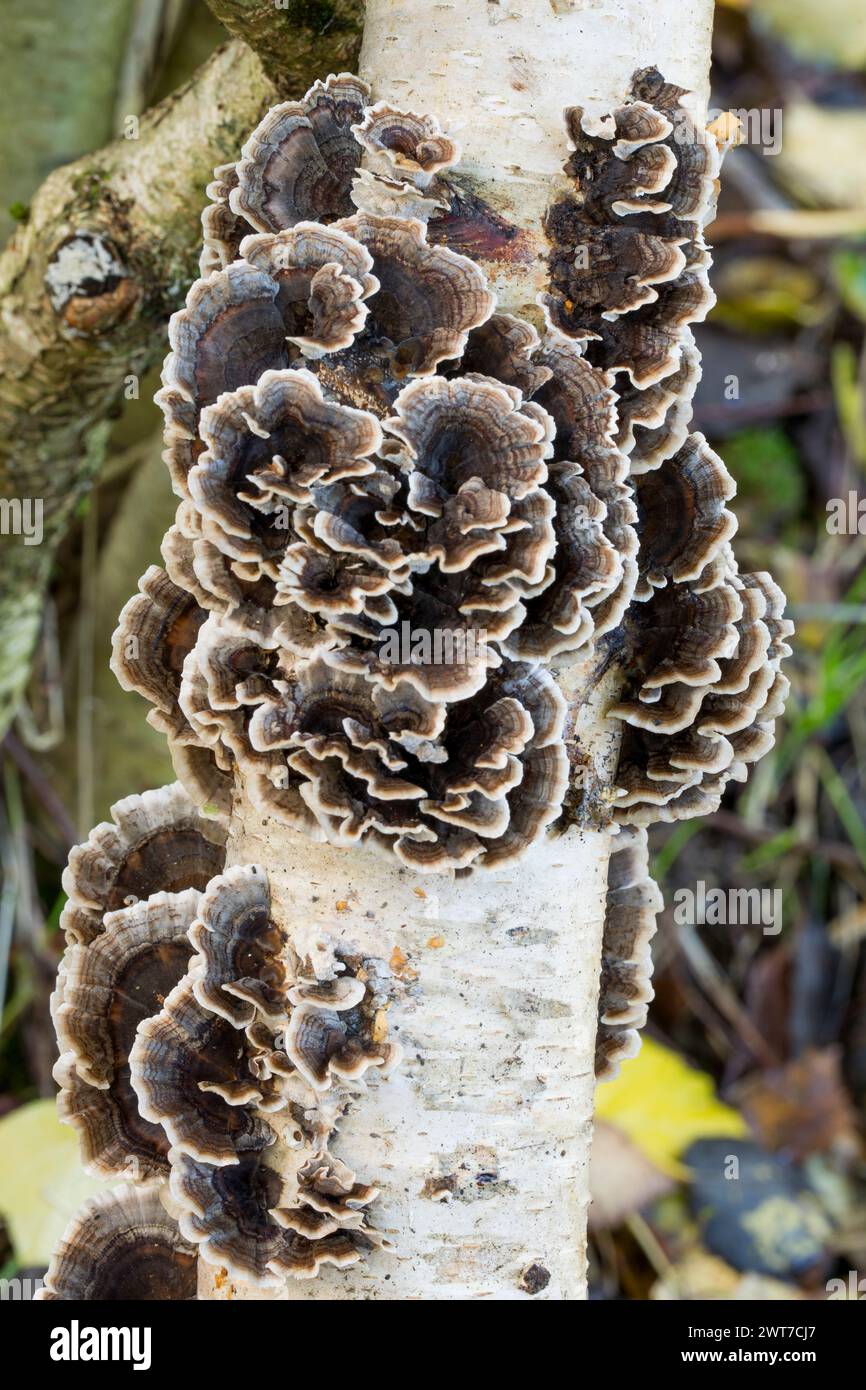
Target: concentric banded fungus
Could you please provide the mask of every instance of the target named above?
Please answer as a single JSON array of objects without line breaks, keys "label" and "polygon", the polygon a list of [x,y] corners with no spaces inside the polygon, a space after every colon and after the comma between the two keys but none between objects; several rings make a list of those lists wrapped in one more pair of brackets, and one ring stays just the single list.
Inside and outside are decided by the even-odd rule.
[{"label": "concentric banded fungus", "polygon": [[302,670],[298,684],[287,687],[281,703],[261,706],[250,723],[250,738],[258,745],[289,749],[288,767],[300,783],[300,795],[328,836],[337,844],[353,844],[364,838],[423,872],[509,860],[519,854],[557,815],[565,787],[568,766],[560,739],[566,705],[547,672],[527,665],[503,663],[479,693],[447,707],[431,707],[400,683],[393,694],[358,676],[329,674],[332,654]]},{"label": "concentric banded fungus", "polygon": [[724,505],[735,495],[736,487],[722,461],[707,445],[701,434],[691,434],[678,452],[654,470],[635,478],[635,493],[639,515],[638,532],[640,540],[639,564],[641,579],[636,595],[639,599],[648,597],[651,588],[672,581],[697,580],[706,566],[733,535],[736,529],[736,518]]},{"label": "concentric banded fungus", "polygon": [[60,1087],[59,1110],[61,1118],[78,1130],[85,1167],[100,1174],[136,1174],[140,1179],[166,1175],[168,1145],[161,1127],[142,1119],[130,1081],[129,1055],[140,1023],[160,1010],[164,998],[186,973],[192,949],[187,934],[198,905],[199,891],[190,889],[178,894],[156,893],[146,901],[105,915],[103,932],[86,945],[71,945],[65,953],[60,987],[51,1004],[61,1056],[54,1073]]},{"label": "concentric banded fungus", "polygon": [[363,412],[325,401],[317,379],[308,370],[266,371],[255,385],[222,395],[217,403],[203,412],[199,433],[206,448],[188,477],[191,498],[202,513],[204,536],[230,557],[245,562],[250,578],[262,573],[276,579],[280,557],[286,548],[288,517],[295,506],[312,501],[311,487],[371,473],[375,467],[368,457],[380,445],[381,433],[376,419]]},{"label": "concentric banded fungus", "polygon": [[[623,702],[616,711],[632,725],[624,737],[618,773],[617,816],[622,822],[643,825],[655,820],[676,820],[716,810],[728,780],[744,780],[748,766],[773,746],[773,723],[783,708],[788,682],[778,667],[790,650],[786,640],[794,628],[782,615],[785,598],[767,574],[740,576],[731,573],[723,587],[735,592],[741,612],[733,627],[737,638],[728,655],[707,664],[708,679],[690,686],[677,682],[662,689],[657,703]],[[699,597],[711,598],[721,590],[712,588]]]},{"label": "concentric banded fungus", "polygon": [[153,705],[147,721],[171,739],[182,741],[195,741],[177,703],[184,659],[195,643],[197,631],[207,615],[192,595],[175,585],[166,573],[157,566],[150,566],[139,582],[140,593],[129,600],[121,612],[117,629],[113,633],[111,668],[123,690],[136,690]]},{"label": "concentric banded fungus", "polygon": [[69,940],[86,943],[100,932],[104,912],[112,912],[160,890],[177,894],[188,888],[203,890],[224,865],[226,828],[211,817],[201,815],[178,782],[162,788],[125,798],[111,808],[114,823],[101,823],[91,833],[87,841],[71,850],[62,885],[68,899],[60,919]]},{"label": "concentric banded fungus", "polygon": [[285,324],[275,302],[280,287],[272,278],[244,261],[237,261],[192,285],[184,308],[173,315],[169,325],[170,352],[163,367],[163,385],[155,398],[165,415],[165,459],[175,491],[182,497],[187,496],[187,475],[202,447],[196,433],[201,411],[223,393],[257,381],[263,371],[286,367],[289,363]]},{"label": "concentric banded fungus", "polygon": [[566,113],[572,153],[566,169],[575,182],[575,194],[553,205],[546,224],[551,241],[551,292],[543,297],[544,309],[556,330],[585,342],[588,359],[605,370],[628,372],[633,387],[645,391],[681,368],[688,325],[703,318],[715,299],[706,279],[709,259],[700,228],[712,204],[721,157],[715,140],[694,125],[683,102],[684,90],[665,83],[652,68],[635,74],[629,103],[615,110],[608,124],[593,122],[579,106]]},{"label": "concentric banded fungus", "polygon": [[197,1283],[195,1249],[187,1243],[161,1203],[159,1187],[124,1184],[88,1200],[68,1226],[47,1271],[44,1287],[35,1294],[37,1300],[113,1301],[195,1300]]},{"label": "concentric banded fungus", "polygon": [[484,275],[471,260],[444,247],[428,245],[424,224],[416,219],[385,218],[359,212],[337,225],[369,249],[380,288],[370,301],[367,333],[377,342],[390,345],[390,369],[395,379],[431,374],[441,361],[460,357],[470,331],[484,322],[492,312],[496,301],[485,283]]},{"label": "concentric banded fungus", "polygon": [[406,178],[419,188],[427,188],[436,174],[457,162],[461,156],[458,142],[443,133],[437,119],[429,115],[418,115],[400,110],[383,101],[366,109],[363,120],[352,129],[367,155],[369,164],[376,173]]},{"label": "concentric banded fungus", "polygon": [[300,102],[287,102],[272,108],[244,145],[237,171],[237,185],[229,193],[230,208],[262,232],[278,232],[310,219],[326,223],[351,213],[350,184],[362,152],[351,128],[360,121],[369,91],[357,77],[344,73],[315,83]]},{"label": "concentric banded fungus", "polygon": [[369,310],[364,301],[378,289],[378,281],[371,271],[372,259],[365,247],[335,227],[324,227],[314,222],[302,222],[279,234],[250,237],[241,244],[241,252],[246,261],[272,276],[279,286],[277,305],[287,326],[289,340],[297,345],[306,356],[315,357],[350,346],[355,336],[363,327]]},{"label": "concentric banded fungus", "polygon": [[282,935],[269,919],[270,897],[266,875],[254,866],[236,866],[213,880],[201,900],[197,918],[190,932],[190,940],[199,954],[193,964],[193,987],[196,998],[203,1008],[221,1016],[237,1028],[248,1026],[257,1015],[279,1018],[285,1008],[285,972],[280,962]]},{"label": "concentric banded fungus", "polygon": [[[324,1204],[312,1181],[299,1178],[297,1185],[298,1207],[282,1207],[284,1181],[261,1155],[244,1158],[234,1167],[216,1168],[181,1155],[173,1161],[170,1185],[171,1197],[183,1236],[197,1245],[204,1261],[224,1266],[232,1277],[248,1280],[260,1288],[278,1288],[289,1278],[314,1278],[323,1264],[346,1268],[356,1263],[375,1245],[383,1243],[376,1232],[366,1228],[349,1205],[347,1219],[330,1222],[316,1219]],[[295,1228],[306,1223],[305,1233]],[[327,1201],[329,1184],[324,1183]],[[350,1187],[348,1197],[358,1188]]]},{"label": "concentric banded fungus", "polygon": [[596,1044],[596,1075],[599,1080],[611,1079],[618,1074],[620,1062],[634,1055],[639,1048],[638,1030],[645,1024],[649,1001],[654,997],[651,985],[652,967],[650,941],[656,930],[656,917],[664,905],[661,893],[649,873],[646,830],[624,829],[616,839],[609,862],[606,907],[603,935],[598,1029]]},{"label": "concentric banded fungus", "polygon": [[207,185],[206,194],[212,200],[202,213],[203,248],[199,264],[200,277],[205,278],[215,270],[223,269],[238,257],[241,242],[253,229],[247,220],[233,212],[229,204],[230,193],[237,187],[238,180],[236,163],[230,163],[215,168],[213,181]]},{"label": "concentric banded fungus", "polygon": [[[173,320],[159,401],[166,415],[166,460],[181,503],[163,546],[165,570],[151,569],[122,615],[113,658],[121,683],[148,698],[184,785],[130,799],[70,857],[64,925],[75,944],[61,967],[56,998],[63,1114],[77,1126],[92,1167],[170,1175],[167,1201],[202,1258],[261,1288],[351,1264],[389,1243],[367,1223],[377,1186],[361,1181],[330,1149],[350,1141],[364,1091],[392,1071],[412,1030],[399,1008],[416,987],[378,958],[377,936],[392,922],[384,892],[380,912],[348,913],[332,933],[317,909],[302,923],[293,887],[311,865],[283,826],[337,846],[377,848],[414,872],[463,874],[513,863],[556,826],[623,824],[610,861],[597,1042],[599,1076],[632,1052],[651,997],[649,943],[660,901],[646,869],[645,824],[706,813],[769,745],[786,692],[784,599],[766,575],[740,576],[732,549],[731,478],[687,420],[700,364],[690,327],[711,304],[702,224],[713,202],[719,150],[691,122],[684,93],[649,70],[635,75],[629,99],[598,123],[577,107],[568,114],[574,194],[552,206],[548,332],[497,308],[484,266],[519,305],[538,264],[539,230],[508,223],[454,167],[459,151],[432,117],[369,104],[366,85],[343,73],[267,114],[236,163],[215,171],[200,279]],[[596,682],[623,728],[615,786],[569,787],[569,752],[580,760]],[[224,831],[194,811],[191,798],[232,812],[232,868],[224,869]]]},{"label": "concentric banded fungus", "polygon": [[400,1043],[376,1040],[376,1015],[365,1003],[366,989],[361,985],[360,998],[356,987],[362,982],[336,979],[328,986],[306,984],[294,989],[289,995],[293,1006],[284,1044],[287,1056],[307,1083],[317,1092],[328,1091],[335,1080],[350,1082],[360,1079],[372,1067],[380,1069],[380,1075],[386,1076],[396,1067],[402,1054]]},{"label": "concentric banded fungus", "polygon": [[140,1025],[130,1055],[131,1076],[142,1116],[154,1123],[161,1124],[172,1145],[201,1162],[217,1165],[236,1164],[242,1154],[259,1152],[274,1141],[273,1130],[253,1109],[263,1095],[249,1068],[249,1051],[244,1037],[225,1019],[201,1008],[194,995],[192,981],[186,976],[167,997],[161,1012]]}]

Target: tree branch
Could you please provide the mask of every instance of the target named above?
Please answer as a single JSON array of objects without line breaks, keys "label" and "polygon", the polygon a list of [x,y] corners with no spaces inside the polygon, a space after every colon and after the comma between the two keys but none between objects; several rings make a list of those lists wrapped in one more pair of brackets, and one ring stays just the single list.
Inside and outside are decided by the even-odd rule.
[{"label": "tree branch", "polygon": [[325,76],[329,72],[353,67],[359,49],[363,24],[364,0],[208,0],[209,7],[230,33],[243,39],[259,56],[263,69],[281,94],[295,95],[309,84],[309,75]]},{"label": "tree branch", "polygon": [[142,118],[136,138],[122,139],[51,174],[34,199],[27,225],[19,229],[0,259],[0,499],[4,554],[0,593],[0,737],[13,716],[26,682],[54,552],[80,497],[101,467],[110,415],[137,379],[164,354],[167,318],[181,303],[196,270],[204,189],[215,165],[237,158],[243,139],[278,94],[252,49],[258,50],[269,71],[280,71],[279,91],[300,93],[315,76],[355,59],[362,6],[357,0],[276,8],[271,1],[216,0],[212,7],[235,33],[249,33],[250,46],[234,41],[216,53],[191,82]]}]

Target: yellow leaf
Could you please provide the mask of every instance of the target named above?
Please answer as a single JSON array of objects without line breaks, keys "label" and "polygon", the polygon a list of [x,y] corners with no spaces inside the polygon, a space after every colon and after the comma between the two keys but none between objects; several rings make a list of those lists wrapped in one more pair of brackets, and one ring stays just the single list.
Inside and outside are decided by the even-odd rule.
[{"label": "yellow leaf", "polygon": [[712,1136],[738,1137],[748,1132],[748,1127],[738,1112],[717,1099],[712,1079],[708,1075],[688,1066],[676,1053],[646,1038],[638,1056],[623,1065],[617,1078],[598,1087],[596,1094],[596,1114],[618,1128],[663,1172],[680,1179],[687,1177],[687,1171],[678,1160],[683,1151],[695,1140]]},{"label": "yellow leaf", "polygon": [[105,1187],[105,1183],[84,1174],[80,1163],[77,1137],[74,1131],[58,1122],[54,1100],[44,1099],[28,1103],[7,1114],[0,1122],[0,1211],[9,1232],[19,1267],[44,1266],[75,1210],[88,1198]]}]

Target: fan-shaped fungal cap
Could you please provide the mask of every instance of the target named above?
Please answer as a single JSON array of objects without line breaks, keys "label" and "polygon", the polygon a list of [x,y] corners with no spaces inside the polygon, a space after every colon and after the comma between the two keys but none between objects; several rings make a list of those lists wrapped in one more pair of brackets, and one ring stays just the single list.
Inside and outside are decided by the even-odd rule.
[{"label": "fan-shaped fungal cap", "polygon": [[692,584],[680,583],[655,591],[647,603],[633,606],[626,621],[626,636],[640,673],[636,678],[636,699],[627,694],[610,712],[644,729],[675,732],[691,722],[704,694],[721,676],[720,660],[732,656],[738,641],[737,623],[742,616],[742,605],[736,586],[729,579],[702,593]]},{"label": "fan-shaped fungal cap", "polygon": [[270,894],[266,874],[259,866],[234,866],[212,880],[201,900],[197,918],[190,931],[190,940],[199,954],[193,963],[192,975],[195,997],[203,1008],[221,1016],[237,1028],[247,1027],[260,1012],[266,1017],[281,1017],[285,1009],[285,971],[280,959],[282,935],[270,919]]},{"label": "fan-shaped fungal cap", "polygon": [[443,133],[436,117],[405,112],[381,101],[366,109],[363,120],[352,129],[354,134],[366,152],[374,172],[403,176],[420,188],[426,188],[436,174],[458,161],[460,157],[460,144]]},{"label": "fan-shaped fungal cap", "polygon": [[[720,159],[716,143],[697,128],[681,100],[686,94],[647,70],[635,75],[631,101],[616,110],[607,125],[593,123],[579,107],[566,112],[573,151],[566,170],[575,180],[575,195],[559,200],[548,213],[547,228],[551,243],[551,292],[541,298],[550,323],[560,332],[585,342],[588,359],[605,370],[627,371],[634,388],[645,391],[680,369],[689,324],[703,318],[714,299],[705,275],[710,260],[699,229],[712,204]],[[654,109],[655,99],[666,102],[664,110]]]},{"label": "fan-shaped fungal cap", "polygon": [[183,1237],[163,1206],[157,1186],[136,1186],[125,1184],[91,1198],[72,1219],[48,1268],[44,1286],[35,1296],[38,1300],[120,1301],[195,1300],[197,1284],[196,1251]]},{"label": "fan-shaped fungal cap", "polygon": [[130,1056],[131,1078],[142,1116],[163,1127],[172,1145],[202,1162],[218,1165],[236,1164],[243,1153],[259,1152],[274,1141],[273,1131],[253,1109],[262,1093],[250,1070],[246,1038],[225,1019],[201,1008],[194,995],[192,982],[187,975],[166,998],[162,1011],[140,1025]]},{"label": "fan-shaped fungal cap", "polygon": [[[585,605],[590,611],[596,637],[618,626],[631,600],[637,579],[638,536],[634,525],[638,517],[631,490],[627,484],[628,460],[615,443],[617,398],[612,388],[613,378],[591,366],[571,343],[547,340],[534,360],[548,371],[549,379],[536,391],[535,400],[547,410],[555,422],[554,459],[563,466],[553,471],[554,487],[563,491],[554,524],[557,535],[556,580],[548,593],[530,603],[527,622],[558,630],[552,618],[561,595],[567,599],[572,581],[578,590],[587,583]],[[592,495],[582,508],[580,494],[583,486],[575,477],[584,479]],[[593,525],[599,525],[606,545],[592,542]]]},{"label": "fan-shaped fungal cap", "polygon": [[175,491],[182,497],[187,496],[187,475],[201,447],[197,439],[198,419],[203,408],[216,401],[222,393],[256,381],[265,370],[286,367],[289,363],[285,324],[275,301],[280,290],[276,280],[244,261],[236,261],[226,268],[192,284],[184,308],[173,315],[169,325],[171,351],[165,361],[162,375],[163,385],[155,398],[165,417],[165,459]]},{"label": "fan-shaped fungal cap", "polygon": [[535,327],[528,322],[509,314],[497,313],[470,333],[461,361],[460,367],[462,374],[477,374],[493,378],[505,385],[518,388],[526,399],[531,398],[551,378],[552,369],[535,360],[541,346],[541,340]]},{"label": "fan-shaped fungal cap", "polygon": [[630,472],[632,476],[657,468],[663,461],[676,453],[686,443],[692,411],[692,401],[701,371],[701,359],[690,330],[684,329],[682,339],[682,353],[679,366],[676,371],[655,385],[642,390],[630,385],[623,385],[619,391],[617,405],[618,424],[617,441],[629,458]]},{"label": "fan-shaped fungal cap", "polygon": [[207,1262],[224,1266],[232,1276],[265,1288],[279,1288],[287,1278],[314,1278],[322,1265],[330,1264],[342,1269],[358,1262],[377,1241],[375,1232],[359,1229],[326,1231],[324,1223],[309,1221],[309,1234],[301,1234],[274,1219],[280,1208],[283,1180],[261,1155],[251,1156],[232,1167],[214,1168],[183,1155],[173,1156],[170,1186],[172,1199],[183,1235],[198,1246],[201,1255]]},{"label": "fan-shaped fungal cap", "polygon": [[782,616],[785,599],[766,574],[738,576],[729,557],[726,576],[703,588],[703,582],[694,586],[701,600],[711,599],[724,588],[734,592],[740,611],[733,624],[734,639],[727,653],[706,667],[706,679],[687,685],[679,681],[621,703],[618,712],[634,726],[625,731],[616,778],[616,817],[623,824],[645,825],[654,820],[677,820],[710,813],[718,807],[727,782],[745,779],[747,768],[773,745],[773,721],[779,715],[787,688],[787,679],[778,671],[782,658],[790,652],[786,640],[793,628]]},{"label": "fan-shaped fungal cap", "polygon": [[519,854],[557,814],[564,794],[567,765],[560,741],[565,705],[554,681],[546,672],[527,665],[503,663],[479,693],[445,707],[431,705],[400,683],[392,693],[357,675],[328,673],[333,654],[299,669],[297,684],[287,686],[281,702],[261,705],[250,724],[250,736],[261,746],[285,747],[303,799],[329,837],[337,844],[353,844],[364,838],[424,872],[494,860],[501,863]]},{"label": "fan-shaped fungal cap", "polygon": [[385,217],[415,218],[425,223],[435,214],[447,211],[451,205],[450,188],[435,182],[423,189],[394,177],[376,173],[369,169],[360,168],[352,183],[351,196],[354,207],[359,211]]},{"label": "fan-shaped fungal cap", "polygon": [[288,527],[294,507],[312,500],[311,487],[371,473],[375,467],[368,457],[382,441],[378,421],[367,413],[324,400],[318,381],[309,370],[266,371],[255,386],[246,386],[223,396],[202,414],[201,437],[205,450],[189,475],[188,484],[193,501],[202,513],[206,537],[225,554],[275,578],[281,557],[291,536]]},{"label": "fan-shaped fungal cap", "polygon": [[196,632],[207,615],[194,596],[179,588],[159,566],[150,566],[138,583],[140,592],[129,600],[121,612],[112,640],[111,668],[123,690],[136,690],[153,706],[148,722],[171,738],[190,742],[191,733],[179,707],[177,699],[184,660],[195,643]]},{"label": "fan-shaped fungal cap", "polygon": [[286,232],[247,237],[240,248],[244,259],[272,277],[280,287],[276,303],[284,319],[288,337],[307,357],[316,357],[348,347],[363,328],[369,310],[365,302],[378,288],[378,280],[371,274],[372,258],[366,248],[336,227],[324,227],[317,223],[300,222]]},{"label": "fan-shaped fungal cap", "polygon": [[301,101],[273,106],[245,144],[237,168],[237,185],[229,193],[230,208],[262,232],[279,232],[306,220],[328,222],[351,212],[350,184],[362,151],[351,129],[360,120],[370,90],[360,79],[345,73],[316,82]]},{"label": "fan-shaped fungal cap", "polygon": [[158,891],[178,893],[187,888],[203,889],[224,864],[226,831],[223,825],[198,811],[179,782],[124,799],[111,808],[114,823],[101,823],[91,833],[87,841],[71,850],[61,884],[69,900],[61,916],[61,925],[73,940],[87,941],[101,930],[103,913],[114,911]]},{"label": "fan-shaped fungal cap", "polygon": [[199,275],[204,278],[216,270],[223,269],[238,257],[241,242],[253,229],[245,219],[232,211],[229,204],[230,192],[238,186],[237,170],[235,162],[215,167],[213,181],[206,186],[206,194],[211,200],[202,213],[203,247],[199,264]]},{"label": "fan-shaped fungal cap", "polygon": [[308,996],[305,1003],[294,1006],[284,1044],[287,1055],[310,1086],[317,1092],[329,1090],[336,1078],[345,1082],[360,1079],[370,1067],[381,1068],[380,1075],[386,1075],[396,1067],[403,1052],[397,1042],[381,1042],[374,1039],[373,1018],[359,1006],[337,1010]]},{"label": "fan-shaped fungal cap", "polygon": [[681,449],[658,468],[635,477],[635,492],[639,515],[638,532],[640,539],[639,566],[642,576],[636,597],[648,597],[650,587],[696,579],[732,537],[736,529],[736,518],[724,505],[735,495],[736,487],[722,460],[710,448],[701,434],[690,434]]},{"label": "fan-shaped fungal cap", "polygon": [[416,219],[387,218],[359,212],[337,225],[369,249],[380,288],[370,301],[366,332],[374,339],[390,344],[390,368],[395,378],[428,375],[444,360],[461,356],[469,332],[487,320],[496,302],[479,267],[471,259],[427,242],[424,224]]},{"label": "fan-shaped fungal cap", "polygon": [[60,1086],[59,1109],[61,1118],[78,1130],[85,1166],[100,1173],[134,1174],[139,1178],[165,1175],[168,1146],[162,1129],[142,1118],[130,1083],[129,1056],[140,1022],[158,1012],[165,998],[187,971],[191,948],[187,933],[198,907],[199,891],[191,889],[179,894],[157,893],[145,901],[106,915],[103,933],[85,945],[70,945],[64,957],[60,988],[51,1005],[61,1056],[54,1075]]}]

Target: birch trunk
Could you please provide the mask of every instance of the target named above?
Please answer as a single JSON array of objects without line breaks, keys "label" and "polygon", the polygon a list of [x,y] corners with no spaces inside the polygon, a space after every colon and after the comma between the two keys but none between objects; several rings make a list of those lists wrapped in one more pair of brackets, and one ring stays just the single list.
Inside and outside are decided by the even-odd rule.
[{"label": "birch trunk", "polygon": [[[202,1262],[200,1297],[305,1299],[579,1299],[585,1295],[586,1216],[594,1082],[593,1058],[609,835],[604,825],[577,824],[537,845],[516,867],[459,879],[416,875],[364,850],[343,851],[310,842],[243,805],[233,817],[228,862],[260,862],[270,875],[275,916],[302,955],[335,940],[391,963],[412,983],[388,1010],[389,1032],[404,1044],[404,1060],[389,1080],[374,1079],[354,1096],[331,1147],[365,1181],[381,1185],[374,1222],[397,1247],[345,1272],[330,1268],[271,1296],[226,1279]],[[536,254],[486,268],[499,293],[500,308],[538,320],[535,297],[545,277],[543,213],[560,187],[566,148],[562,112],[568,104],[597,105],[600,115],[624,98],[633,70],[651,63],[706,102],[713,0],[520,0],[520,6],[486,0],[368,0],[361,70],[376,96],[408,109],[433,112],[463,144],[462,169],[480,196],[522,229]],[[561,674],[571,712],[568,739],[602,804],[616,767],[616,733],[604,714],[612,694],[588,657]],[[276,1145],[287,1170],[298,1158]]]}]

